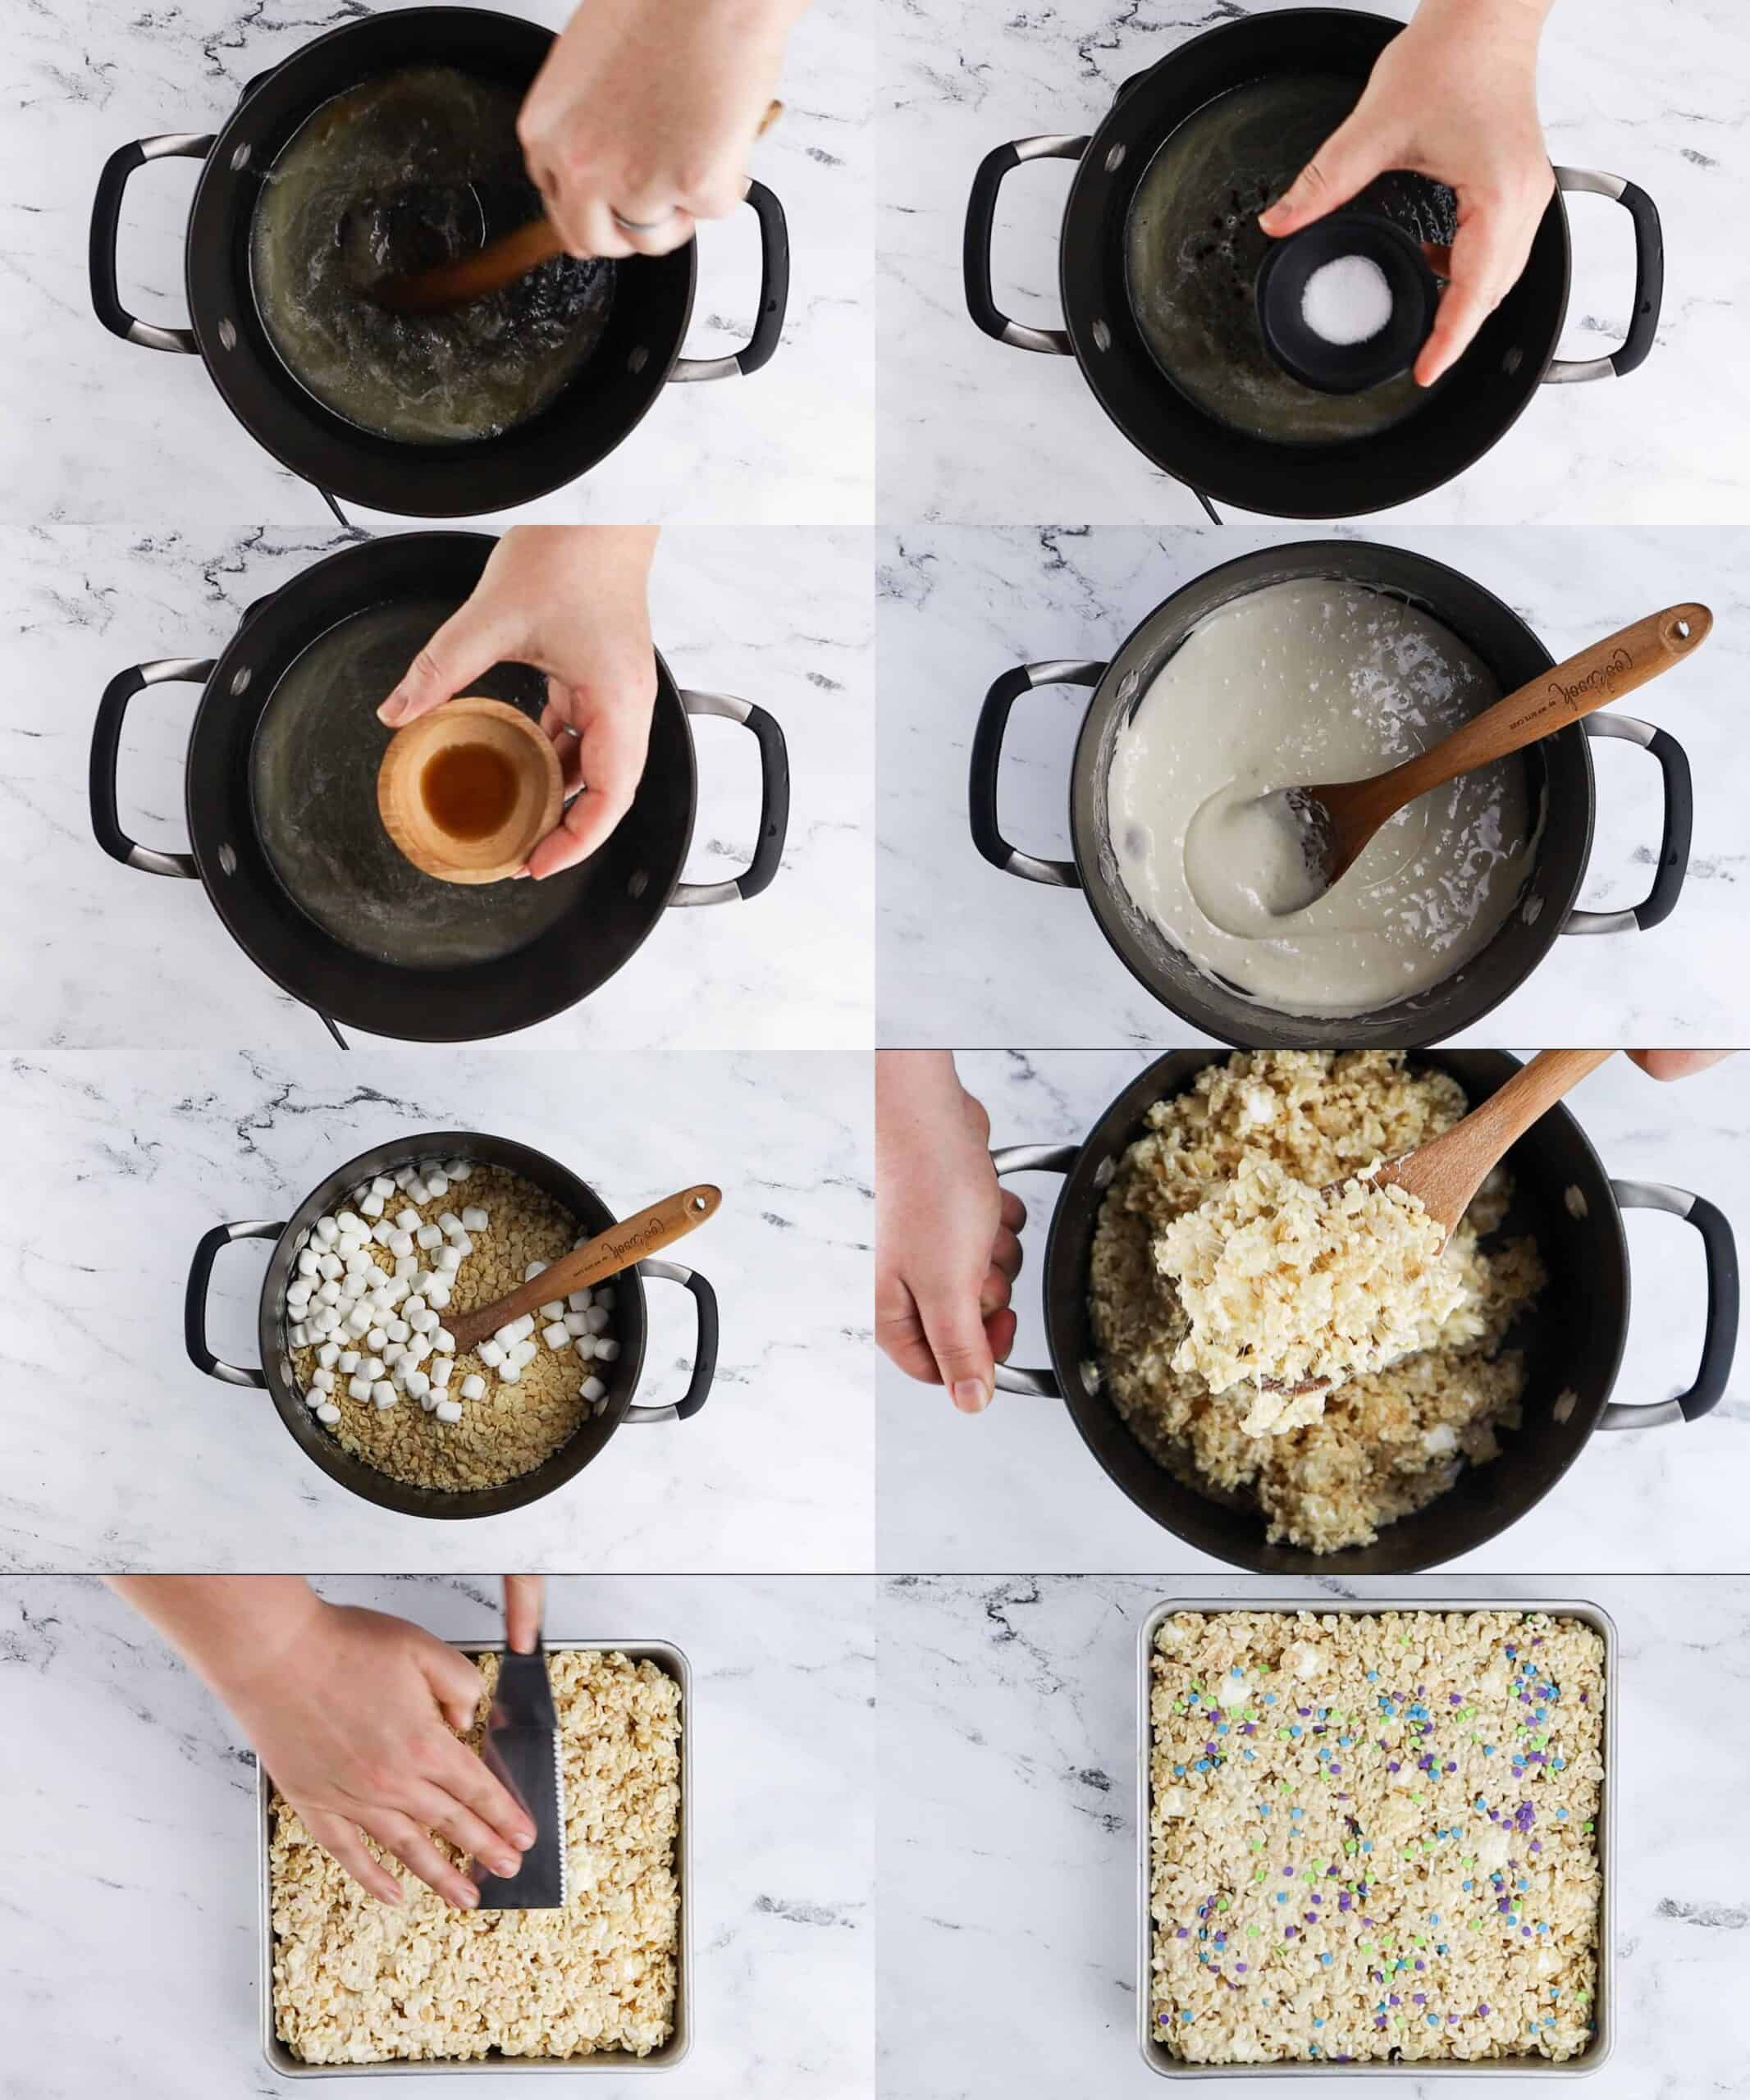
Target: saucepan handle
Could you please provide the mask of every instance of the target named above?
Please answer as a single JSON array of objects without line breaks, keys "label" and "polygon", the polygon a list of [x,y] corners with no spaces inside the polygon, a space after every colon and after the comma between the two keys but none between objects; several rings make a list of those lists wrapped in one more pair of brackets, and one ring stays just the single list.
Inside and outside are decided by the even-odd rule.
[{"label": "saucepan handle", "polygon": [[263,1368],[238,1367],[224,1363],[212,1352],[206,1340],[205,1311],[211,1273],[219,1250],[237,1240],[247,1239],[277,1239],[285,1230],[284,1221],[249,1221],[218,1225],[204,1234],[197,1246],[189,1273],[185,1305],[185,1334],[187,1353],[196,1367],[212,1377],[237,1386],[265,1390],[268,1382]]},{"label": "saucepan handle", "polygon": [[214,142],[212,135],[162,135],[125,144],[110,156],[100,175],[94,203],[89,239],[89,276],[92,300],[97,317],[109,331],[127,341],[163,351],[198,354],[199,347],[193,330],[146,322],[130,314],[121,302],[117,284],[117,255],[120,214],[126,188],[132,172],[151,160],[176,157],[205,159]]},{"label": "saucepan handle", "polygon": [[[998,1178],[1021,1172],[1069,1174],[1079,1154],[1080,1146],[1072,1144],[1019,1145],[992,1149],[992,1163]],[[1048,1368],[1037,1369],[1013,1366],[1000,1362],[995,1366],[995,1385],[997,1390],[1029,1394],[1045,1398],[1062,1399],[1062,1390],[1053,1370]]]},{"label": "saucepan handle", "polygon": [[754,373],[769,362],[779,344],[787,311],[789,273],[789,253],[786,218],[779,200],[762,182],[749,182],[745,200],[756,214],[759,226],[761,247],[761,277],[757,313],[752,336],[740,351],[711,358],[678,358],[668,375],[670,383],[693,382]]},{"label": "saucepan handle", "polygon": [[998,678],[988,690],[975,730],[970,763],[969,815],[973,841],[980,856],[1003,872],[1052,886],[1081,888],[1081,878],[1074,862],[1038,859],[1012,847],[1001,833],[998,815],[998,779],[1003,745],[1011,709],[1019,696],[1037,687],[1056,683],[1096,687],[1108,668],[1104,663],[1078,660],[1056,660],[1017,667]]},{"label": "saucepan handle", "polygon": [[1545,383],[1577,382],[1630,373],[1644,362],[1654,343],[1661,315],[1664,276],[1664,252],[1660,214],[1649,195],[1632,181],[1601,171],[1558,167],[1553,171],[1560,190],[1600,194],[1621,204],[1631,217],[1635,243],[1636,276],[1632,315],[1624,341],[1616,351],[1592,359],[1552,359],[1543,375]]},{"label": "saucepan handle", "polygon": [[105,851],[129,867],[163,876],[198,878],[199,867],[192,855],[147,848],[131,840],[120,827],[117,778],[121,737],[127,706],[134,696],[148,686],[167,682],[185,682],[204,685],[213,669],[212,660],[162,660],[126,669],[112,679],[101,697],[94,723],[89,771],[89,805],[95,837]]},{"label": "saucepan handle", "polygon": [[1086,135],[1048,135],[1002,144],[986,155],[976,171],[969,199],[963,238],[963,272],[966,300],[972,319],[985,333],[1012,346],[1044,354],[1072,355],[1072,344],[1065,330],[1038,328],[1017,322],[1003,314],[995,304],[992,285],[991,250],[995,210],[1001,186],[1008,174],[1024,162],[1049,158],[1080,160],[1089,142]]},{"label": "saucepan handle", "polygon": [[705,1405],[715,1377],[719,1346],[719,1316],[715,1293],[708,1281],[694,1271],[669,1261],[652,1258],[637,1264],[640,1277],[675,1282],[688,1290],[694,1298],[697,1317],[697,1336],[692,1374],[686,1393],[678,1403],[668,1405],[628,1407],[623,1419],[626,1422],[688,1421]]},{"label": "saucepan handle", "polygon": [[739,876],[711,883],[679,883],[669,900],[670,906],[694,906],[752,899],[768,888],[779,870],[787,839],[790,781],[787,746],[780,726],[770,714],[757,705],[727,695],[683,690],[679,696],[688,716],[715,715],[739,723],[757,740],[761,768],[761,806],[756,843],[749,867]]},{"label": "saucepan handle", "polygon": [[1613,1180],[1611,1186],[1620,1208],[1660,1210],[1684,1219],[1697,1229],[1703,1243],[1707,1279],[1707,1308],[1699,1367],[1690,1387],[1674,1398],[1653,1405],[1606,1403],[1597,1426],[1604,1431],[1662,1427],[1680,1420],[1694,1422],[1711,1411],[1725,1395],[1732,1367],[1739,1322],[1739,1283],[1734,1235],[1725,1214],[1708,1199],[1669,1185]]},{"label": "saucepan handle", "polygon": [[1664,784],[1664,816],[1661,843],[1652,888],[1640,905],[1619,911],[1600,911],[1576,909],[1570,912],[1560,930],[1563,934],[1584,934],[1652,929],[1669,916],[1678,903],[1687,873],[1693,833],[1693,799],[1691,770],[1684,749],[1667,732],[1637,719],[1607,711],[1587,717],[1581,725],[1588,737],[1623,738],[1641,746],[1659,761]]}]

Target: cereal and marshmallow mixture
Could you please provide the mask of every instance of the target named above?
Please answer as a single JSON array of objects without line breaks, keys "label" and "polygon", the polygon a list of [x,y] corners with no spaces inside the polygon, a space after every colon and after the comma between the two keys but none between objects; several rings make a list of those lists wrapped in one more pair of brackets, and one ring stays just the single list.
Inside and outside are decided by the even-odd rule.
[{"label": "cereal and marshmallow mixture", "polygon": [[1176,2058],[1204,2063],[1577,2057],[1593,2031],[1602,1894],[1598,1843],[1604,1690],[1602,1639],[1583,1622],[1538,1613],[1177,1612],[1161,1624],[1151,1662],[1150,1823],[1153,2033]]},{"label": "cereal and marshmallow mixture", "polygon": [[[1446,1235],[1418,1198],[1396,1186],[1372,1184],[1368,1170],[1326,1190],[1300,1181],[1267,1152],[1245,1153],[1235,1176],[1157,1237],[1156,1264],[1174,1287],[1190,1328],[1173,1356],[1173,1369],[1197,1375],[1213,1393],[1245,1384],[1253,1389],[1244,1428],[1249,1435],[1282,1434],[1320,1417],[1327,1389],[1439,1343],[1444,1323],[1464,1300],[1464,1281],[1457,1265],[1442,1259]],[[1259,1390],[1264,1380],[1282,1386],[1318,1381],[1312,1393]]]},{"label": "cereal and marshmallow mixture", "polygon": [[1177,1366],[1190,1324],[1177,1290],[1158,1266],[1156,1241],[1262,1158],[1309,1188],[1320,1188],[1414,1148],[1460,1121],[1468,1106],[1460,1088],[1444,1074],[1409,1070],[1401,1052],[1241,1052],[1203,1069],[1192,1086],[1149,1110],[1146,1133],[1127,1148],[1103,1201],[1092,1248],[1090,1291],[1099,1376],[1132,1433],[1157,1461],[1206,1493],[1261,1509],[1271,1537],[1321,1554],[1373,1541],[1380,1528],[1423,1506],[1451,1487],[1464,1463],[1484,1464],[1499,1455],[1497,1430],[1518,1427],[1525,1373],[1520,1353],[1502,1346],[1510,1327],[1544,1284],[1534,1242],[1481,1243],[1501,1221],[1510,1199],[1510,1178],[1497,1167],[1454,1234],[1442,1265],[1462,1294],[1425,1347],[1323,1395],[1319,1417],[1274,1435],[1254,1435],[1246,1427],[1256,1388],[1216,1393],[1199,1373]]},{"label": "cereal and marshmallow mixture", "polygon": [[538,1466],[608,1402],[604,1370],[619,1354],[610,1327],[615,1294],[610,1285],[548,1302],[459,1356],[443,1317],[496,1301],[570,1250],[577,1240],[576,1221],[541,1189],[505,1170],[455,1160],[407,1166],[354,1189],[348,1206],[317,1221],[299,1254],[286,1310],[295,1375],[307,1405],[347,1450],[395,1478],[432,1490],[492,1487]]},{"label": "cereal and marshmallow mixture", "polygon": [[[331,2064],[506,2057],[570,2058],[614,2050],[642,2057],[670,2038],[674,2025],[681,1938],[678,1866],[681,1715],[679,1684],[653,1664],[617,1654],[555,1650],[549,1660],[562,1741],[569,1897],[560,1910],[459,1912],[390,1860],[404,1887],[404,1903],[391,1907],[370,1898],[308,1836],[296,1813],[276,1794],[270,1859],[276,2032],[303,2062]],[[477,1751],[497,1663],[491,1654],[477,1657],[488,1691],[468,1742]]]}]

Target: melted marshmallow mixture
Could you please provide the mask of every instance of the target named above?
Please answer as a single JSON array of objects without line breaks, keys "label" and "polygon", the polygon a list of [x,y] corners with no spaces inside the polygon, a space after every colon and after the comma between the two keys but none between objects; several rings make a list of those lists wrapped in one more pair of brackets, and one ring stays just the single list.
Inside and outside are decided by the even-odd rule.
[{"label": "melted marshmallow mixture", "polygon": [[[1380,1010],[1446,979],[1485,947],[1511,912],[1533,865],[1538,826],[1519,757],[1498,761],[1433,790],[1391,819],[1339,883],[1304,911],[1274,916],[1305,879],[1293,829],[1261,826],[1251,806],[1274,789],[1373,777],[1425,749],[1500,697],[1499,686],[1478,659],[1444,626],[1398,598],[1332,580],[1311,579],[1271,586],[1222,607],[1195,628],[1163,668],[1116,739],[1108,773],[1108,819],[1117,868],[1131,904],[1199,968],[1277,1011],[1345,1016]],[[1219,924],[1198,898],[1218,902]]]}]

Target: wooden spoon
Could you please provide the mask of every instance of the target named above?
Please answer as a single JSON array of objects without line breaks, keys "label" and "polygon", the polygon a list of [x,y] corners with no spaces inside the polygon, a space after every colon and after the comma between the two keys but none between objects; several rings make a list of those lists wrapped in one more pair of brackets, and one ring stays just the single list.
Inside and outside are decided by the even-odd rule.
[{"label": "wooden spoon", "polygon": [[499,1328],[546,1303],[596,1284],[667,1248],[711,1217],[722,1203],[722,1191],[712,1185],[700,1185],[679,1192],[613,1226],[492,1303],[448,1320],[458,1354],[466,1354]]},{"label": "wooden spoon", "polygon": [[1424,752],[1368,780],[1292,787],[1263,799],[1286,804],[1286,820],[1300,833],[1307,861],[1307,891],[1286,907],[1290,912],[1304,910],[1332,886],[1351,866],[1378,830],[1401,808],[1450,779],[1532,744],[1643,686],[1695,651],[1711,632],[1713,615],[1704,605],[1688,602],[1649,615],[1571,657],[1501,700]]},{"label": "wooden spoon", "polygon": [[[1418,1148],[1384,1164],[1369,1180],[1373,1186],[1395,1185],[1419,1198],[1431,1217],[1443,1228],[1442,1247],[1448,1242],[1484,1180],[1519,1138],[1568,1091],[1615,1052],[1609,1049],[1542,1051],[1511,1077],[1499,1090],[1450,1129]],[[1289,1384],[1269,1378],[1258,1381],[1263,1389],[1298,1395],[1327,1389],[1331,1381],[1318,1377]],[[1326,1186],[1323,1193],[1332,1195],[1354,1176]]]},{"label": "wooden spoon", "polygon": [[[371,296],[388,309],[404,313],[439,313],[491,294],[565,251],[563,236],[544,214],[455,262],[404,276],[378,280],[370,288]],[[774,100],[769,104],[755,135],[761,137],[782,112],[783,103]]]}]

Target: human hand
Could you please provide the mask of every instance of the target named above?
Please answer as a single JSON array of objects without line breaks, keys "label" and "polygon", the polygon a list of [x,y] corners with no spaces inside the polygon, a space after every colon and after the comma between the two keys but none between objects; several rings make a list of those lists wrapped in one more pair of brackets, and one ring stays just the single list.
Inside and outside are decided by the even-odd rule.
[{"label": "human hand", "polygon": [[557,40],[525,99],[517,127],[529,171],[571,253],[596,258],[665,253],[692,238],[695,219],[726,217],[744,195],[750,152],[772,98],[788,32],[806,0],[585,0]]},{"label": "human hand", "polygon": [[1018,1235],[1026,1215],[1019,1198],[999,1187],[989,1153],[989,1121],[985,1109],[962,1087],[948,1052],[889,1051],[877,1057],[877,1192],[875,1330],[878,1344],[898,1367],[921,1381],[947,1385],[956,1407],[967,1413],[982,1411],[994,1395],[994,1364],[1012,1345],[1017,1321],[1008,1308],[1011,1287],[1022,1262]]},{"label": "human hand", "polygon": [[1702,1051],[1644,1050],[1627,1052],[1630,1059],[1653,1079],[1662,1080],[1679,1080],[1707,1069],[1733,1054],[1728,1050]]},{"label": "human hand", "polygon": [[540,1575],[505,1576],[502,1578],[506,1639],[509,1649],[523,1653],[532,1651],[541,1635],[544,1601],[545,1578]]},{"label": "human hand", "polygon": [[215,1683],[280,1790],[315,1840],[373,1897],[394,1905],[404,1900],[398,1876],[365,1845],[367,1834],[453,1906],[472,1909],[478,1901],[475,1886],[432,1841],[434,1831],[508,1878],[535,1836],[527,1814],[455,1733],[472,1725],[483,1688],[478,1671],[459,1650],[405,1621],[372,1611],[326,1605],[311,1594],[308,1616],[244,1664],[215,1676]]},{"label": "human hand", "polygon": [[385,724],[398,728],[440,706],[500,660],[523,662],[548,673],[548,701],[541,724],[559,750],[568,801],[559,826],[533,848],[526,872],[539,879],[577,864],[604,843],[629,808],[643,772],[657,684],[647,596],[654,527],[516,526],[498,542],[471,597],[433,635],[377,712]]},{"label": "human hand", "polygon": [[1536,105],[1538,38],[1552,0],[1423,0],[1412,21],[1381,53],[1355,111],[1324,144],[1281,199],[1259,217],[1261,228],[1272,237],[1286,236],[1348,202],[1383,171],[1405,168],[1447,184],[1457,196],[1457,230],[1434,326],[1414,366],[1416,381],[1429,386],[1455,363],[1522,272],[1555,185]]}]

